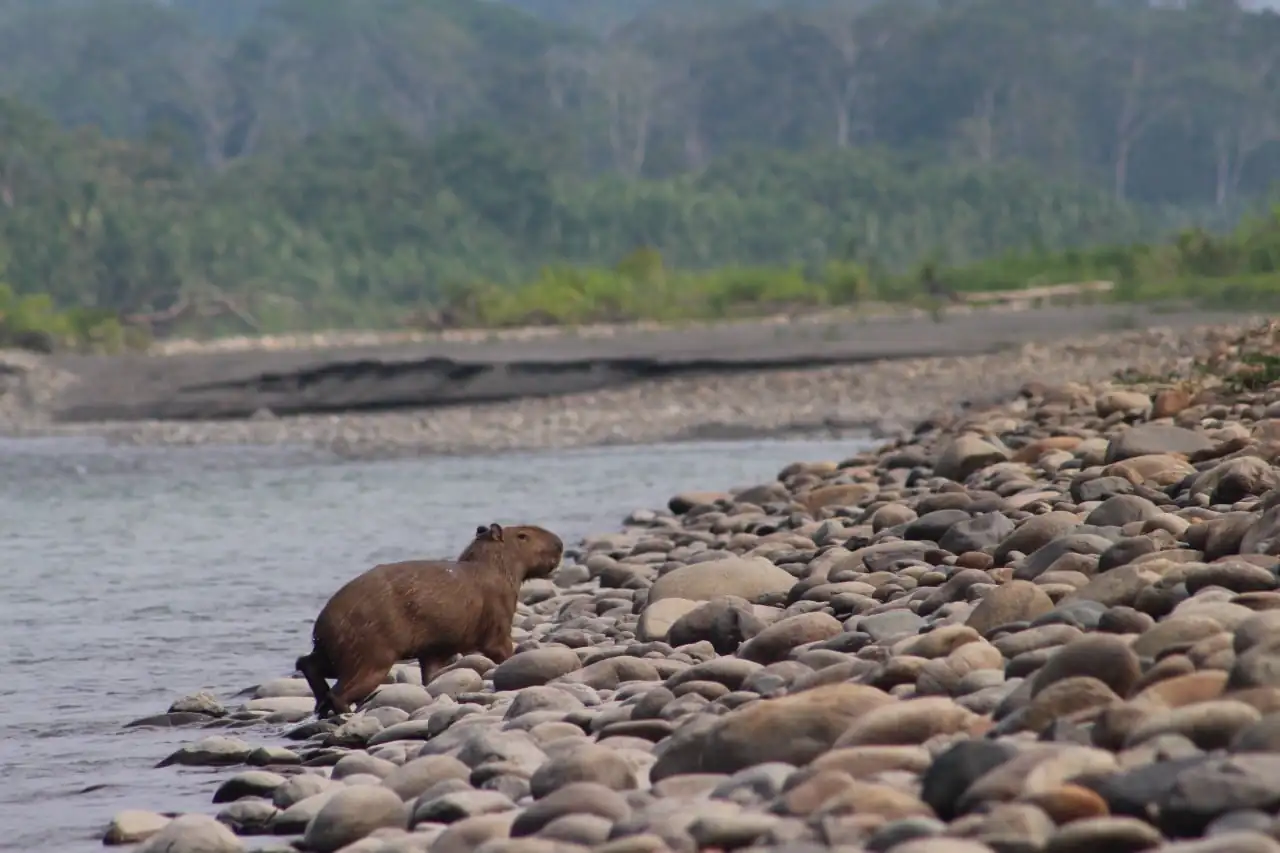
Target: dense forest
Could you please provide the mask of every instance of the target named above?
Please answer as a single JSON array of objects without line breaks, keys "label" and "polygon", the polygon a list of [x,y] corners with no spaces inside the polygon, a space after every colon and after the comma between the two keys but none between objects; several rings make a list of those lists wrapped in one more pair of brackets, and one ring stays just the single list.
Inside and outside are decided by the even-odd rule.
[{"label": "dense forest", "polygon": [[[1158,269],[1151,263],[1107,266],[1090,246],[1161,240],[1193,224],[1171,247],[1265,242],[1272,220],[1259,218],[1229,237],[1244,211],[1265,210],[1280,172],[1280,14],[1247,10],[1233,0],[1035,0],[200,0],[0,0],[0,283],[0,317],[65,315],[72,326],[110,317],[172,331],[452,322],[726,313],[758,302],[843,301],[901,291],[921,267],[948,270],[959,286],[1010,285],[1086,272],[1133,277]],[[1251,250],[1238,271],[1269,275],[1268,253]]]}]

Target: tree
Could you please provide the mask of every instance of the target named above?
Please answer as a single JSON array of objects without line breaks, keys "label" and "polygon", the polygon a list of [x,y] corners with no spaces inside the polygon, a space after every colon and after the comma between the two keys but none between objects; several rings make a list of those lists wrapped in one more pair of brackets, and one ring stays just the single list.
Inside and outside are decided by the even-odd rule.
[{"label": "tree", "polygon": [[871,138],[874,130],[870,125],[870,110],[864,108],[873,96],[876,63],[879,54],[894,42],[896,34],[902,34],[903,21],[898,12],[873,14],[850,7],[837,5],[817,10],[813,17],[820,31],[826,34],[838,56],[838,60],[829,63],[825,77],[828,96],[831,100],[835,118],[835,145],[845,149],[852,145],[856,134]]},{"label": "tree", "polygon": [[[233,305],[267,328],[333,323],[388,324],[439,304],[447,288],[470,289],[478,306],[525,279],[540,282],[539,298],[582,298],[574,310],[630,312],[638,295],[605,294],[618,260],[642,245],[662,253],[664,282],[682,281],[690,268],[727,267],[713,304],[747,292],[786,303],[844,259],[892,278],[929,257],[956,263],[1023,248],[1046,258],[1052,249],[1156,237],[1177,225],[1206,225],[1201,244],[1229,259],[1271,251],[1213,241],[1241,212],[1268,201],[1268,186],[1280,178],[1278,18],[1217,0],[1155,6],[1143,0],[796,0],[686,0],[520,0],[519,4],[448,0],[182,0],[164,5],[142,0],[0,0],[0,89],[13,97],[0,103],[0,256],[19,296],[48,295],[56,305],[197,321],[174,305]],[[773,275],[762,267],[792,266],[802,272]],[[570,264],[595,270],[546,274]]]},{"label": "tree", "polygon": [[1168,116],[1179,106],[1185,93],[1186,69],[1181,60],[1183,37],[1189,34],[1183,25],[1187,19],[1174,17],[1183,13],[1164,10],[1149,13],[1131,13],[1120,16],[1117,27],[1105,43],[1106,52],[1098,66],[1104,70],[1107,92],[1100,92],[1100,100],[1113,102],[1114,125],[1112,149],[1112,188],[1117,199],[1126,199],[1128,192],[1130,164],[1136,147],[1157,122]]},{"label": "tree", "polygon": [[1248,15],[1233,3],[1214,2],[1196,5],[1199,54],[1189,79],[1189,123],[1201,122],[1208,127],[1214,167],[1214,203],[1223,208],[1238,195],[1242,173],[1251,158],[1269,143],[1280,141],[1280,15]]},{"label": "tree", "polygon": [[627,177],[636,178],[643,172],[655,123],[662,108],[662,97],[672,86],[679,70],[662,67],[650,57],[619,44],[586,52],[578,57],[579,67],[601,96],[609,149],[614,169]]}]

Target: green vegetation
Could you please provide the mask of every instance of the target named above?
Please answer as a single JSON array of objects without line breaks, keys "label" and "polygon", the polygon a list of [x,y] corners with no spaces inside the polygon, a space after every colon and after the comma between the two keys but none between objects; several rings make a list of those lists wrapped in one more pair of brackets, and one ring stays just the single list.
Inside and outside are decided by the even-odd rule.
[{"label": "green vegetation", "polygon": [[964,0],[955,3],[855,0],[685,0],[0,0],[0,280],[9,283],[0,335],[106,348],[155,336],[362,326],[702,318],[938,295],[929,282],[962,292],[1099,278],[1117,281],[1121,298],[1267,303],[1278,291],[1276,217],[1239,218],[1264,206],[1280,171],[1280,15],[1241,11],[1231,0],[1197,0],[1184,9],[1090,0]]},{"label": "green vegetation", "polygon": [[854,304],[870,295],[870,281],[865,270],[852,263],[831,262],[815,276],[798,267],[774,269],[761,267],[722,268],[706,272],[678,272],[666,270],[659,254],[649,248],[633,252],[614,269],[546,268],[532,281],[510,288],[469,288],[461,292],[454,310],[460,318],[475,325],[496,327],[542,323],[575,324],[643,319],[669,321],[722,318],[780,310]]},{"label": "green vegetation", "polygon": [[1238,366],[1223,377],[1223,385],[1231,392],[1264,390],[1280,381],[1280,354],[1273,352],[1250,352],[1243,355]]},{"label": "green vegetation", "polygon": [[1222,235],[1197,227],[1183,229],[1168,241],[1106,245],[1055,252],[1013,252],[944,272],[947,283],[958,290],[1001,290],[1043,284],[1105,280],[1117,283],[1115,297],[1129,301],[1189,301],[1205,307],[1218,307],[1270,309],[1280,307],[1280,205],[1267,214],[1246,217],[1236,229]]},{"label": "green vegetation", "polygon": [[[865,268],[851,262],[830,262],[817,272],[801,268],[728,268],[705,272],[672,273],[663,269],[656,252],[643,253],[648,260],[638,270],[630,258],[616,269],[545,269],[537,279],[513,288],[491,288],[481,300],[460,302],[456,312],[478,325],[516,325],[533,322],[578,323],[636,318],[667,320],[686,318],[708,319],[779,310],[848,306],[866,302],[908,302],[940,309],[938,299],[930,299],[923,284],[930,276],[955,294],[1019,289],[1041,285],[1109,281],[1117,286],[1107,298],[1133,302],[1185,302],[1208,308],[1280,310],[1280,210],[1279,206],[1269,216],[1250,218],[1232,232],[1218,236],[1198,227],[1181,231],[1170,241],[1108,245],[1054,252],[1010,252],[977,262],[938,269],[928,262],[909,272],[872,277]],[[475,300],[476,290],[468,290],[465,298]]]},{"label": "green vegetation", "polygon": [[46,294],[18,296],[6,285],[0,284],[0,347],[14,347],[42,352],[51,352],[65,348],[76,348],[98,352],[113,352],[125,348],[145,347],[149,339],[140,329],[124,327],[111,312],[81,308],[59,311]]}]

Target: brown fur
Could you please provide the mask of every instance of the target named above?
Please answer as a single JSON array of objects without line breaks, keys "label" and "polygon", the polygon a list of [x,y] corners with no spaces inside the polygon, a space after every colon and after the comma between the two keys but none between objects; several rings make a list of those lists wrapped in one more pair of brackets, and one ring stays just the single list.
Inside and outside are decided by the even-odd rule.
[{"label": "brown fur", "polygon": [[[498,664],[512,655],[511,626],[523,580],[548,576],[561,562],[564,544],[556,534],[538,526],[478,526],[475,538],[455,561],[416,560],[378,565],[348,582],[331,597],[315,621],[312,652],[296,662],[316,697],[316,716],[350,712],[350,706],[372,694],[399,659],[418,659],[424,685],[456,654],[480,652]],[[338,679],[331,690],[326,678]]]}]

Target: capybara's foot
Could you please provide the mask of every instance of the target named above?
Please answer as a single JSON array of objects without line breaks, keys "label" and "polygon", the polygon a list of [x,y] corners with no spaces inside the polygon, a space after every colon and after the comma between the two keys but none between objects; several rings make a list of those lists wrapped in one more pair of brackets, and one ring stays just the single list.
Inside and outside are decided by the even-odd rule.
[{"label": "capybara's foot", "polygon": [[331,717],[344,715],[352,713],[350,707],[345,703],[330,694],[324,699],[317,702],[315,710],[316,717],[323,720]]},{"label": "capybara's foot", "polygon": [[381,684],[392,665],[388,664],[385,668],[380,667],[376,669],[366,670],[359,673],[349,680],[341,678],[330,692],[331,702],[337,713],[351,713],[351,704],[361,702],[368,698]]}]

